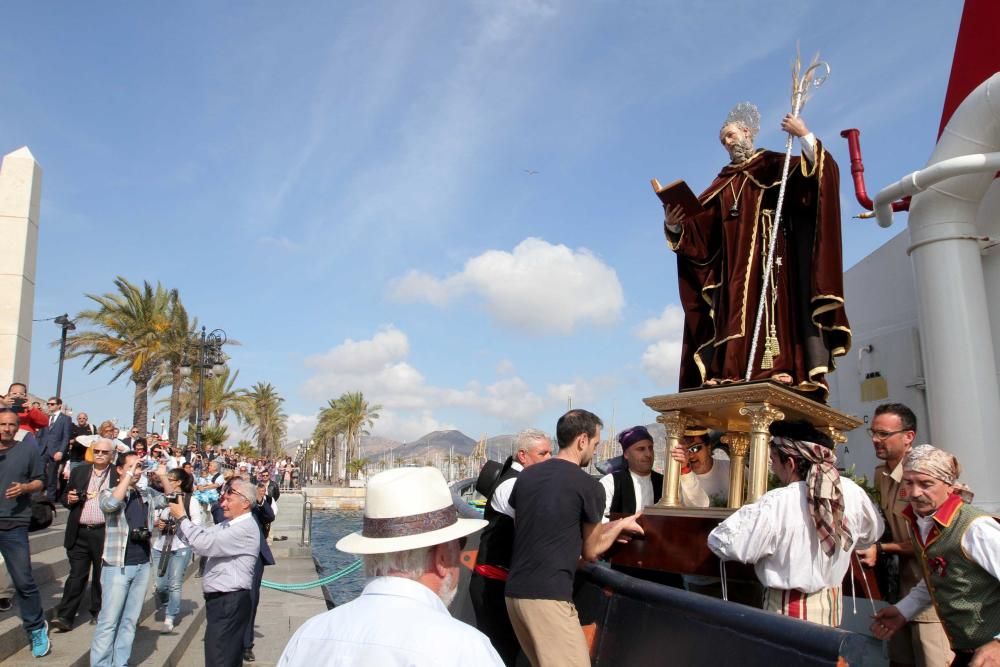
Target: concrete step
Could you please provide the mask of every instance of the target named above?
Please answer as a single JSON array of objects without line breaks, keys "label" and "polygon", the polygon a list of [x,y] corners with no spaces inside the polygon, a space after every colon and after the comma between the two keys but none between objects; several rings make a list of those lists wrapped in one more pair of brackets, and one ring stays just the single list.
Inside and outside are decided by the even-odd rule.
[{"label": "concrete step", "polygon": [[[182,593],[181,609],[177,626],[172,634],[161,634],[163,611],[156,612],[152,591],[154,576],[150,581],[137,627],[130,660],[130,664],[173,666],[182,664],[178,661],[204,622],[204,603],[201,592],[201,580],[193,577],[198,567],[193,563],[189,569]],[[75,628],[69,633],[60,633],[50,629],[51,653],[44,659],[44,663],[69,667],[85,667],[90,664],[89,653],[95,627],[79,620]],[[41,664],[32,655],[25,636],[22,630],[23,643],[21,649],[3,660],[4,667],[24,667]]]},{"label": "concrete step", "polygon": [[[28,641],[19,615],[16,600],[14,607],[11,611],[0,614],[0,662],[6,665],[7,658],[16,653],[26,646]],[[46,619],[51,619],[55,609],[62,597],[66,577],[68,573],[67,567],[67,573],[57,578],[39,584],[42,606],[45,611]],[[84,594],[76,622],[86,624],[89,619],[89,582],[88,591]]]},{"label": "concrete step", "polygon": [[29,533],[29,545],[32,556],[53,548],[58,548],[63,549],[65,534],[65,525],[57,525],[53,524],[49,528],[31,533]]}]

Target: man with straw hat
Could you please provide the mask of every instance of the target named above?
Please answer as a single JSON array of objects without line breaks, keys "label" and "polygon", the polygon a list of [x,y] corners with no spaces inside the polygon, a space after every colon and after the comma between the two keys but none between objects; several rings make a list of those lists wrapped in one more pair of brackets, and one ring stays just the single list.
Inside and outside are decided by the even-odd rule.
[{"label": "man with straw hat", "polygon": [[457,592],[461,550],[466,537],[487,525],[485,520],[459,518],[445,479],[437,469],[408,467],[384,471],[370,478],[367,487],[362,531],[343,537],[336,545],[339,550],[362,556],[369,581],[359,598],[315,617],[303,624],[287,644],[278,664],[283,667],[333,665],[403,665],[435,667],[474,665],[502,667],[503,663],[487,637],[474,628],[450,616],[447,608]]},{"label": "man with straw hat", "polygon": [[961,468],[952,454],[928,445],[920,445],[911,449],[903,461],[903,478],[901,496],[908,498],[909,506],[904,513],[909,522],[914,546],[922,567],[924,579],[895,605],[882,609],[875,615],[871,630],[877,638],[888,639],[918,613],[933,603],[948,635],[955,657],[952,666],[986,667],[1000,665],[1000,525],[997,518],[971,505],[972,491],[958,480]]}]

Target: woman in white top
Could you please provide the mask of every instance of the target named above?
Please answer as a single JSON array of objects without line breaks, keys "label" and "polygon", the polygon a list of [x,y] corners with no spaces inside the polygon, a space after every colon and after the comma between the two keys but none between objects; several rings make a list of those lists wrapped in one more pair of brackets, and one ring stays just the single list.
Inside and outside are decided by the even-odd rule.
[{"label": "woman in white top", "polygon": [[[154,592],[158,606],[166,604],[166,612],[163,633],[172,632],[180,608],[181,592],[185,573],[191,561],[193,551],[180,534],[174,534],[175,524],[171,518],[169,508],[158,511],[155,526],[161,532],[152,545],[152,561],[153,573],[156,578]],[[168,478],[178,493],[178,502],[183,503],[192,522],[197,525],[204,524],[204,515],[200,504],[193,494],[193,478],[180,467],[169,471]],[[160,562],[168,548],[170,553],[164,576],[160,576]]]}]

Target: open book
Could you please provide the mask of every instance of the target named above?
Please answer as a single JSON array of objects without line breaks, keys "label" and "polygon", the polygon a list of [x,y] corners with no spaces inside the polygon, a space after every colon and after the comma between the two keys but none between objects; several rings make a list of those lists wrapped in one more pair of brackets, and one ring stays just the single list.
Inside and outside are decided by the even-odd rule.
[{"label": "open book", "polygon": [[694,217],[705,210],[691,189],[684,180],[678,180],[662,187],[656,178],[651,180],[651,185],[664,206],[673,205],[680,206],[687,217]]}]

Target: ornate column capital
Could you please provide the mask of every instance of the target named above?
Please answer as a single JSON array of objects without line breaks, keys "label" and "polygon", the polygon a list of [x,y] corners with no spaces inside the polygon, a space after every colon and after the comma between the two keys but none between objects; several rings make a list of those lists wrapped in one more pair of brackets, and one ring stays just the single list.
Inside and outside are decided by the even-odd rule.
[{"label": "ornate column capital", "polygon": [[750,435],[747,433],[731,431],[722,436],[721,440],[729,445],[731,458],[733,456],[745,457],[748,456],[750,448]]},{"label": "ornate column capital", "polygon": [[751,432],[758,433],[767,433],[770,425],[773,421],[784,419],[785,415],[782,411],[773,407],[770,403],[762,402],[763,403],[748,404],[738,410],[741,415],[750,417],[751,425]]},{"label": "ornate column capital", "polygon": [[683,439],[688,420],[688,418],[682,411],[669,411],[660,414],[657,418],[657,421],[665,425],[667,438]]}]

